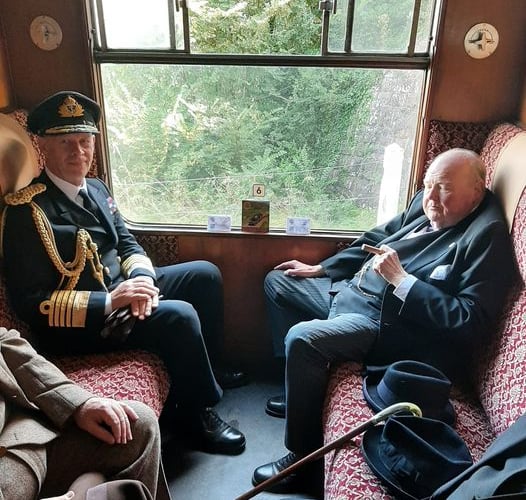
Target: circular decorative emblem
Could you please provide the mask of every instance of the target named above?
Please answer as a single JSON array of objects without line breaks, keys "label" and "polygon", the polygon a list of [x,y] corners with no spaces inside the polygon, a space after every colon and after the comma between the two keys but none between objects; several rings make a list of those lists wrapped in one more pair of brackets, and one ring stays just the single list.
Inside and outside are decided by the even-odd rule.
[{"label": "circular decorative emblem", "polygon": [[50,51],[59,47],[62,41],[62,31],[60,26],[56,20],[48,16],[41,15],[37,17],[32,21],[29,29],[31,38],[34,44],[42,50]]},{"label": "circular decorative emblem", "polygon": [[481,59],[490,56],[497,48],[499,41],[499,37],[497,29],[489,23],[478,23],[469,29],[465,36],[464,43],[464,47],[468,55],[476,59]]}]

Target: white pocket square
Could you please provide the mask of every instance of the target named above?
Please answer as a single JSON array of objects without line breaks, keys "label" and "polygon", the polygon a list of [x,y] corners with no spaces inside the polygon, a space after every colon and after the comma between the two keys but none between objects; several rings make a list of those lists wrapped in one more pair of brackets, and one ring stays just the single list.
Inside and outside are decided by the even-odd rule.
[{"label": "white pocket square", "polygon": [[451,267],[450,263],[446,265],[440,265],[435,268],[432,272],[430,276],[430,278],[437,280],[445,280],[450,272]]}]

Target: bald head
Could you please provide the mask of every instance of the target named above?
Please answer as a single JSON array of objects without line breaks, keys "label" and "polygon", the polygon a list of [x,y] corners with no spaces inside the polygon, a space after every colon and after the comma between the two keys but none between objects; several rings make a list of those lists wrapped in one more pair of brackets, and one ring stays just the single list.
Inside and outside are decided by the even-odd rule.
[{"label": "bald head", "polygon": [[452,226],[458,223],[476,208],[483,199],[485,192],[485,168],[479,156],[471,150],[455,148],[438,155],[430,165],[424,177],[424,188],[423,209],[435,229],[439,229]]}]

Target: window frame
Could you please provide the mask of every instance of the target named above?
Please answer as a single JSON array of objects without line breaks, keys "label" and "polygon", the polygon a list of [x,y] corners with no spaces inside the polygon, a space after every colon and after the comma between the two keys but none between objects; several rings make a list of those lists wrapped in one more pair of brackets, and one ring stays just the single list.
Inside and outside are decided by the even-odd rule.
[{"label": "window frame", "polygon": [[[350,50],[352,39],[352,23],[355,0],[348,0],[349,6],[344,52],[331,52],[328,48],[328,28],[335,0],[320,0],[320,8],[322,15],[322,30],[320,40],[320,53],[316,55],[194,53],[190,52],[190,22],[186,0],[167,0],[170,19],[169,23],[170,43],[172,47],[168,49],[116,49],[107,47],[103,15],[100,25],[94,7],[101,9],[102,0],[85,0],[91,36],[90,41],[95,80],[96,93],[99,98],[103,95],[101,64],[141,64],[245,66],[327,67],[342,68],[422,70],[424,83],[417,118],[415,140],[412,156],[406,200],[406,204],[416,192],[421,172],[419,168],[426,124],[428,120],[426,113],[428,108],[434,52],[444,5],[443,0],[433,0],[431,21],[427,52],[416,52],[415,48],[421,0],[414,0],[414,9],[409,44],[406,52],[359,52]],[[139,223],[126,220],[128,224],[136,229],[150,228],[157,230],[170,227],[182,232],[208,232],[205,225],[186,225],[166,223]],[[105,180],[111,186],[112,182],[110,173],[109,154],[103,115],[101,121],[101,157],[103,165],[106,165]],[[174,8],[183,10],[184,38],[185,47],[181,49],[175,47]],[[345,230],[315,229],[308,237],[347,237],[361,234],[360,230]],[[283,237],[286,230],[272,227],[268,233],[255,234],[256,236],[275,235]],[[255,235],[233,227],[231,233]]]}]

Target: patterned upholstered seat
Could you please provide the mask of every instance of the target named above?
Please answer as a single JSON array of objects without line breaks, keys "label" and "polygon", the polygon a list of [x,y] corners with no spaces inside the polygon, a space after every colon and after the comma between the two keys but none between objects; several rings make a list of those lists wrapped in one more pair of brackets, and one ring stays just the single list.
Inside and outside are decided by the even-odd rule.
[{"label": "patterned upholstered seat", "polygon": [[[478,459],[495,437],[506,429],[521,415],[526,412],[526,393],[524,389],[526,377],[526,291],[522,285],[510,298],[502,316],[502,320],[495,337],[495,344],[487,347],[479,362],[479,372],[474,375],[474,390],[472,394],[462,394],[455,389],[453,402],[457,415],[456,429],[470,448],[474,460]],[[436,121],[431,123],[425,162],[426,166],[437,154],[452,147],[465,147],[479,152],[487,167],[487,186],[492,188],[497,168],[508,168],[502,154],[512,144],[517,147],[516,139],[526,139],[526,132],[512,124],[483,124],[442,122]],[[346,363],[334,368],[327,393],[324,415],[324,431],[326,443],[333,441],[358,425],[371,418],[372,414],[362,395],[362,381],[359,364]],[[358,437],[355,442],[328,454],[325,461],[325,500],[364,499],[388,499],[392,497],[373,474],[361,456]],[[526,195],[523,182],[515,212],[509,217],[512,221],[511,234],[514,244],[516,258],[523,280],[526,280]],[[518,157],[519,168],[526,169],[526,147]]]}]

